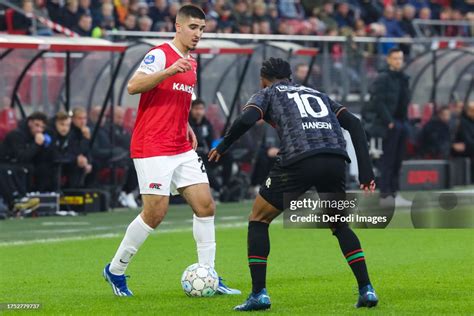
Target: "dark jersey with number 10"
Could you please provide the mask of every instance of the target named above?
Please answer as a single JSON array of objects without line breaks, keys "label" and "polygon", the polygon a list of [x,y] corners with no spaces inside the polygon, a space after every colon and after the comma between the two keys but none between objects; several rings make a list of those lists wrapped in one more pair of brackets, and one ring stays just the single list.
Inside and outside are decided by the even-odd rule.
[{"label": "dark jersey with number 10", "polygon": [[337,116],[345,107],[332,100],[325,94],[311,88],[287,82],[278,82],[254,94],[243,108],[256,107],[260,112],[262,118],[276,129],[281,141],[279,157],[282,166],[288,165],[306,157],[322,153],[330,153],[344,156],[350,162],[346,149],[346,144]]}]

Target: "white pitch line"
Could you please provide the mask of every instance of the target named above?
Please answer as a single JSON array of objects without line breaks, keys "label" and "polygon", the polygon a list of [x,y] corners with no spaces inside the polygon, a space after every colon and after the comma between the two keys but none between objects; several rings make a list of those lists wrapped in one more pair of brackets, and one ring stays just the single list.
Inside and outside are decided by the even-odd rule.
[{"label": "white pitch line", "polygon": [[42,222],[41,225],[44,226],[75,226],[90,225],[90,223],[88,222]]},{"label": "white pitch line", "polygon": [[[115,238],[123,236],[124,232],[122,233],[113,233],[99,234],[87,236],[73,237],[47,238],[43,239],[27,240],[22,240],[7,242],[0,242],[0,247],[4,247],[22,245],[43,244],[48,243],[52,243],[74,241],[78,241],[96,239],[100,239]],[[166,229],[159,229],[155,230],[152,234],[164,234],[184,232],[191,232],[193,227],[186,227],[188,228]],[[248,222],[243,222],[223,224],[217,224],[215,229],[233,229],[238,228],[247,227]],[[283,220],[279,219],[274,221],[273,224],[281,224]],[[96,230],[95,228],[90,230]]]}]

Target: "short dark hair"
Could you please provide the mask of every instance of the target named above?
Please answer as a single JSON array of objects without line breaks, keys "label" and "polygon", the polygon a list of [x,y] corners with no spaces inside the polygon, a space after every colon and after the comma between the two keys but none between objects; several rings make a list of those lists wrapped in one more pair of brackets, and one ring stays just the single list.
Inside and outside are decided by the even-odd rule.
[{"label": "short dark hair", "polygon": [[191,107],[195,107],[194,106],[202,104],[205,108],[206,105],[204,101],[205,100],[199,99],[201,98],[196,98],[196,99],[192,101]]},{"label": "short dark hair", "polygon": [[387,56],[389,56],[393,54],[393,53],[404,52],[398,47],[393,47],[388,51]]},{"label": "short dark hair", "polygon": [[281,79],[290,79],[292,73],[290,64],[286,61],[280,58],[271,57],[263,62],[260,72],[261,76],[265,78],[270,80]]},{"label": "short dark hair", "polygon": [[446,105],[442,105],[444,106],[440,106],[437,110],[438,111],[436,111],[438,115],[442,113],[442,112],[447,110],[450,111],[450,107]]},{"label": "short dark hair", "polygon": [[46,114],[45,114],[42,112],[37,111],[35,112],[34,112],[27,117],[27,121],[29,122],[30,121],[39,120],[43,122],[45,124],[47,124],[48,119]]},{"label": "short dark hair", "polygon": [[178,16],[191,17],[200,19],[205,20],[206,16],[203,10],[199,7],[195,5],[191,4],[186,4],[188,5],[183,5],[179,10],[177,14]]}]

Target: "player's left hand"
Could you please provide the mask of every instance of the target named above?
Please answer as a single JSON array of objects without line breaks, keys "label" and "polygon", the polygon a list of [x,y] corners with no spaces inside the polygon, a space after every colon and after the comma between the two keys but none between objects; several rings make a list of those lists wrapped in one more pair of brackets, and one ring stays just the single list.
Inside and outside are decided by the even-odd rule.
[{"label": "player's left hand", "polygon": [[221,154],[219,154],[216,148],[214,148],[209,152],[208,157],[208,161],[211,162],[213,161],[218,162],[220,160],[221,156]]},{"label": "player's left hand", "polygon": [[369,192],[373,193],[375,191],[376,185],[374,180],[371,180],[369,184],[360,184],[360,189],[364,190],[365,192]]},{"label": "player's left hand", "polygon": [[190,126],[188,124],[188,129],[187,136],[188,140],[190,140],[191,141],[193,150],[196,150],[198,146],[198,143],[197,138],[194,132]]}]

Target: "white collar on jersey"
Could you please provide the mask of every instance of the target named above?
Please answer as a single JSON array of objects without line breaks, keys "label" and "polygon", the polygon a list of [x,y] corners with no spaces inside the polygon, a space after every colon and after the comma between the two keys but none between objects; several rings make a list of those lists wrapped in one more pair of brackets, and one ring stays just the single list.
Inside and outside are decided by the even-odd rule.
[{"label": "white collar on jersey", "polygon": [[187,58],[189,57],[189,53],[187,56],[184,56],[182,52],[171,42],[173,41],[169,41],[167,42],[170,47],[181,57],[183,58]]}]

